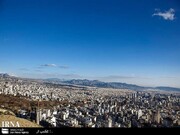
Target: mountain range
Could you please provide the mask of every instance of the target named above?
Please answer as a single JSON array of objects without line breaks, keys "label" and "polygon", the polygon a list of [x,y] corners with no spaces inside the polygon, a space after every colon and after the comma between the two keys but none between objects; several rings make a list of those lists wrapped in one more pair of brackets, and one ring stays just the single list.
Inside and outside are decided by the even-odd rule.
[{"label": "mountain range", "polygon": [[[67,85],[72,85],[85,86],[101,88],[106,88],[123,89],[128,89],[137,91],[150,90],[148,89],[154,90],[171,91],[173,91],[180,92],[180,88],[169,87],[163,86],[153,87],[149,87],[139,86],[134,84],[130,84],[118,82],[104,82],[97,80],[89,80],[85,79],[83,80],[77,79],[67,80],[55,78],[50,78],[46,79],[39,79],[42,81],[46,83],[51,83]],[[19,77],[9,76],[11,75],[4,73],[6,74],[1,74],[0,72],[0,77],[7,78],[17,78]],[[38,79],[34,79],[38,81],[40,80]],[[27,80],[27,78],[24,78],[25,79]],[[22,79],[23,79],[23,78],[19,78]],[[31,80],[33,79],[28,79]]]},{"label": "mountain range", "polygon": [[91,80],[83,79],[85,80],[76,79],[68,80],[64,80],[56,78],[48,78],[50,79],[46,79],[44,80],[52,83],[66,84],[71,85],[87,86],[91,87],[106,88],[124,89],[128,89],[138,91],[146,90],[150,89],[155,90],[172,91],[175,91],[180,92],[180,88],[168,87],[163,86],[153,87],[145,87],[132,84],[123,83],[117,82],[103,82],[96,80]]}]

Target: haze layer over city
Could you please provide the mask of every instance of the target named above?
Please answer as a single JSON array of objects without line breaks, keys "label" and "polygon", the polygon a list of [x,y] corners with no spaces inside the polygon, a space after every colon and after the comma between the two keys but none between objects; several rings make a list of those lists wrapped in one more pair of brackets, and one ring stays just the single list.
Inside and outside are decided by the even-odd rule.
[{"label": "haze layer over city", "polygon": [[[179,127],[180,125],[180,64],[180,37],[180,2],[177,0],[144,0],[140,1],[126,0],[50,0],[11,0],[0,0],[0,7],[0,97],[0,114],[0,127],[6,126],[1,121],[8,115],[32,122],[32,126],[53,127],[118,127],[122,128],[141,127]],[[27,126],[28,124],[23,124],[19,126]],[[23,103],[19,103],[22,99]],[[13,104],[11,100],[15,101]]]}]

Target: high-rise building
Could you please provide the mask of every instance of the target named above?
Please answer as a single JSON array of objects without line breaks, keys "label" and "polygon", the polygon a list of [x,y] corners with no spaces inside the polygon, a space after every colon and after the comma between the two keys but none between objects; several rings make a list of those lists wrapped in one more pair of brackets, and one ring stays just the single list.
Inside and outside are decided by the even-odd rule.
[{"label": "high-rise building", "polygon": [[156,121],[159,125],[160,124],[161,116],[160,115],[160,111],[158,110],[156,114]]},{"label": "high-rise building", "polygon": [[36,122],[39,126],[40,122],[40,110],[38,109],[36,109]]},{"label": "high-rise building", "polygon": [[160,112],[158,109],[156,112],[153,112],[153,122],[160,124],[161,117]]},{"label": "high-rise building", "polygon": [[38,105],[36,109],[36,122],[39,126],[40,122],[40,111],[39,106],[39,102],[38,100]]},{"label": "high-rise building", "polygon": [[138,119],[140,119],[140,118],[143,114],[142,110],[140,109],[138,112]]},{"label": "high-rise building", "polygon": [[108,120],[108,128],[112,128],[112,119],[110,117]]}]

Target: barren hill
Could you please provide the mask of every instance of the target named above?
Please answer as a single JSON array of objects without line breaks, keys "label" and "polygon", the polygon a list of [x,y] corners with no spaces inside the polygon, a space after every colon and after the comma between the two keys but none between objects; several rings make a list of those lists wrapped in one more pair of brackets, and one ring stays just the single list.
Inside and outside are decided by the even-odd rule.
[{"label": "barren hill", "polygon": [[[39,128],[42,126],[37,125],[37,124],[24,119],[18,118],[14,116],[10,115],[0,115],[0,127],[2,127],[3,122],[6,122],[4,121],[9,122],[13,122],[16,128],[17,123],[16,125],[17,121],[18,122],[20,127],[23,128],[24,127],[28,128],[29,127]],[[10,124],[9,123],[10,127],[14,127]]]}]

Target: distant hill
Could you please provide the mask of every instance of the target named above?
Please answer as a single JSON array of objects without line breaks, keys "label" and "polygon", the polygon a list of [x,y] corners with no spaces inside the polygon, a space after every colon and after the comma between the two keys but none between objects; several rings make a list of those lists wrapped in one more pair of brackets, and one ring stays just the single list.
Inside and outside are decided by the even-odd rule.
[{"label": "distant hill", "polygon": [[44,79],[44,81],[51,82],[59,83],[65,81],[64,79],[52,78],[47,78],[49,79]]},{"label": "distant hill", "polygon": [[0,77],[6,78],[11,77],[9,74],[5,73],[0,73]]},{"label": "distant hill", "polygon": [[93,81],[89,80],[85,79],[86,80],[78,80],[72,79],[74,80],[60,81],[59,82],[63,83],[61,82],[68,84],[76,85],[85,86],[95,87],[102,88],[109,88],[124,89],[128,89],[138,91],[146,90],[151,89],[157,90],[170,91],[175,91],[180,92],[180,88],[166,87],[145,87],[132,84],[129,84],[117,82],[103,82],[96,80],[91,80]]},{"label": "distant hill", "polygon": [[120,89],[124,89],[139,90],[144,90],[144,87],[139,86],[131,84],[122,83],[114,82],[103,82],[96,80],[91,80],[93,81],[88,80],[84,79],[86,80],[75,80],[63,81],[63,83],[70,84],[85,86],[95,87],[104,88],[111,88]]},{"label": "distant hill", "polygon": [[180,93],[180,88],[169,87],[165,87],[161,86],[162,87],[156,87],[156,89],[167,91],[179,91]]}]

